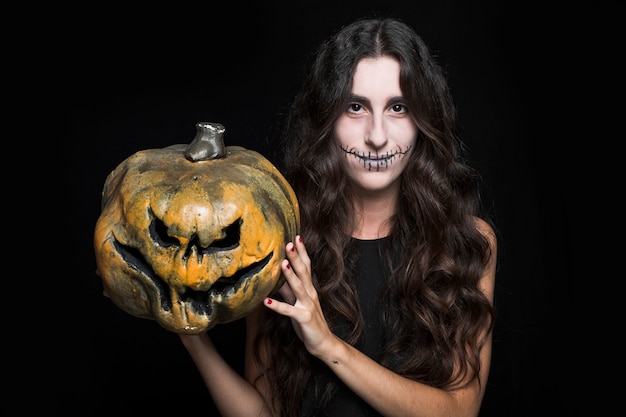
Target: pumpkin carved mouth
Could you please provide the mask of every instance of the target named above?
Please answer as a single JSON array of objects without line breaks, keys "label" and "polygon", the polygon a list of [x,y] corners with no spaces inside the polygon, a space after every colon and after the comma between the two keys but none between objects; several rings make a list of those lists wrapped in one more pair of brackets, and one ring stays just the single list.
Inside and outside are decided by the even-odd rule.
[{"label": "pumpkin carved mouth", "polygon": [[[171,312],[173,302],[182,302],[192,311],[196,314],[210,316],[212,312],[214,300],[230,296],[238,291],[242,285],[246,285],[268,265],[273,256],[273,251],[264,258],[236,271],[232,276],[221,276],[214,281],[208,290],[199,290],[186,286],[183,291],[177,291],[167,284],[165,280],[157,274],[138,248],[123,244],[113,235],[112,243],[116,251],[124,262],[131,268],[150,281],[158,293],[158,307],[164,312]],[[183,259],[188,259],[192,253],[196,253],[200,264],[203,256],[218,252],[233,250],[239,245],[241,220],[238,220],[225,229],[224,238],[213,241],[210,246],[204,248],[200,246],[197,237],[192,236],[183,256]],[[160,219],[156,218],[150,209],[153,220],[149,226],[150,235],[157,245],[168,248],[175,246],[180,249],[180,242],[166,233],[166,226]]]}]

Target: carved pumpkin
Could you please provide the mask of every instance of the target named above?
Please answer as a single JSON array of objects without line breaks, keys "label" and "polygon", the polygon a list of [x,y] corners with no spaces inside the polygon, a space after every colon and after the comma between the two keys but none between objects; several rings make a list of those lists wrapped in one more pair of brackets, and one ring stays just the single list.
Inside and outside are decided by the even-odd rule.
[{"label": "carved pumpkin", "polygon": [[233,321],[247,315],[282,283],[280,264],[285,257],[284,248],[287,242],[294,239],[300,224],[298,201],[291,187],[277,169],[259,153],[239,146],[223,146],[224,126],[212,123],[197,123],[197,136],[188,146],[179,144],[159,149],[142,150],[132,155],[116,167],[106,179],[102,193],[102,209],[95,228],[94,243],[97,266],[105,289],[114,304],[133,316],[155,320],[163,327],[176,333],[199,334],[218,324]]}]

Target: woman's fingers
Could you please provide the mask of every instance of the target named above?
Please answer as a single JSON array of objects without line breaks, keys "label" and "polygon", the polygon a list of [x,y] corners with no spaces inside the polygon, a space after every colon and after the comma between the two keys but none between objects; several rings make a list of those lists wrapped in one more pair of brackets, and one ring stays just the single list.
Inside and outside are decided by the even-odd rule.
[{"label": "woman's fingers", "polygon": [[296,297],[291,288],[289,284],[286,281],[279,289],[279,293],[285,301],[286,302],[292,305],[296,303]]},{"label": "woman's fingers", "polygon": [[286,246],[286,255],[292,270],[300,279],[303,283],[305,287],[309,292],[313,289],[310,263],[310,259],[306,250],[306,248],[300,236],[296,236],[295,242],[289,242]]},{"label": "woman's fingers", "polygon": [[294,269],[290,260],[283,260],[281,266],[282,271],[283,275],[286,279],[287,284],[289,285],[290,289],[296,300],[301,298],[305,295],[306,291],[303,282],[304,274],[298,274]]},{"label": "woman's fingers", "polygon": [[306,248],[300,236],[297,236],[295,242],[288,242],[285,248],[287,258],[291,261],[294,267],[297,272],[302,268],[309,269],[310,265],[310,260],[307,253]]},{"label": "woman's fingers", "polygon": [[295,244],[297,252],[299,253],[304,263],[306,264],[307,268],[310,268],[310,259],[308,256],[308,254],[302,238],[299,234],[295,240]]},{"label": "woman's fingers", "polygon": [[317,293],[313,286],[310,269],[310,261],[304,245],[300,236],[297,236],[295,242],[290,242],[285,246],[287,259],[283,260],[281,264],[282,273],[286,280],[285,284],[282,285],[278,292],[282,297],[284,302],[269,298],[265,299],[265,305],[271,309],[285,315],[292,315],[294,311],[292,307],[305,308],[305,309],[312,308],[317,298]]}]

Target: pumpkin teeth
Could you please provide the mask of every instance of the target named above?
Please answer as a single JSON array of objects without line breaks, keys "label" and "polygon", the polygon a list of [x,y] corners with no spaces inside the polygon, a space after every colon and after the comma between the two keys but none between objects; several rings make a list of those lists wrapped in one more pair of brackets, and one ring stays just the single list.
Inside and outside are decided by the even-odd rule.
[{"label": "pumpkin teeth", "polygon": [[231,297],[239,291],[242,285],[247,285],[251,278],[259,274],[267,265],[273,257],[273,251],[262,260],[254,263],[247,267],[240,269],[235,275],[221,277],[215,281],[208,291],[199,291],[188,288],[180,297],[181,301],[189,304],[191,309],[197,314],[206,315],[210,316],[212,312],[212,306],[221,303],[223,299]]},{"label": "pumpkin teeth", "polygon": [[205,315],[210,316],[213,309],[211,303],[207,302],[213,297],[213,291],[209,291],[208,297],[206,291],[199,291],[189,288],[180,296],[180,300],[189,305],[190,309],[196,314]]}]

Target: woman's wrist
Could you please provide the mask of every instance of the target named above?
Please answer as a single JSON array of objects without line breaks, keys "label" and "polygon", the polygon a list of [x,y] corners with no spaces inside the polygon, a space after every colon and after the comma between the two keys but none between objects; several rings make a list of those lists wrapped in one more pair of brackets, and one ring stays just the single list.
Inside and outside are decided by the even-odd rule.
[{"label": "woman's wrist", "polygon": [[311,353],[316,357],[324,362],[328,365],[337,364],[345,357],[346,353],[346,343],[342,339],[335,335],[331,333],[330,337],[326,339],[326,341],[321,344],[319,350],[315,353]]},{"label": "woman's wrist", "polygon": [[178,334],[181,341],[185,348],[188,350],[203,346],[207,346],[207,345],[212,347],[212,343],[207,333],[204,333],[196,335],[182,334]]}]

